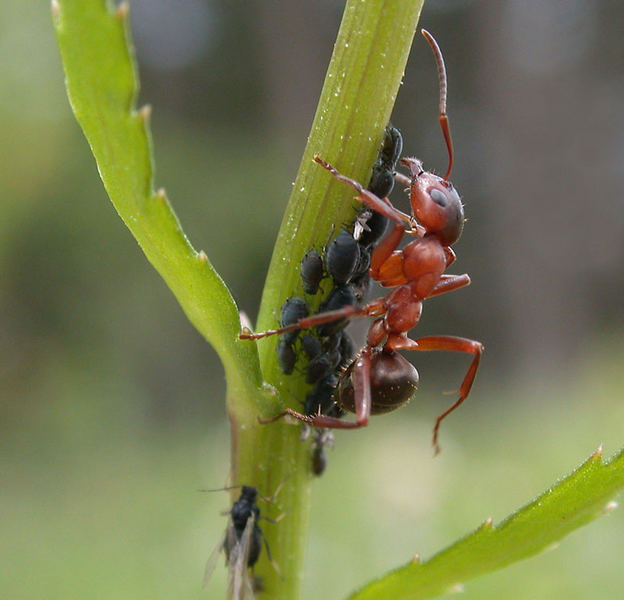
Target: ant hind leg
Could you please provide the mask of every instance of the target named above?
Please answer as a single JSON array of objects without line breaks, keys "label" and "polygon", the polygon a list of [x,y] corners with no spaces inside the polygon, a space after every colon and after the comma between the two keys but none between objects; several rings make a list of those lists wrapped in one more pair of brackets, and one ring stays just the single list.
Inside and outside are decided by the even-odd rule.
[{"label": "ant hind leg", "polygon": [[433,431],[433,445],[435,454],[439,454],[438,436],[439,428],[442,420],[462,404],[469,394],[477,372],[484,347],[482,343],[464,338],[453,336],[427,336],[415,340],[418,346],[413,350],[424,351],[431,351],[435,350],[446,351],[452,351],[468,353],[473,355],[472,361],[462,381],[459,391],[459,398],[448,408],[439,415],[436,419]]}]

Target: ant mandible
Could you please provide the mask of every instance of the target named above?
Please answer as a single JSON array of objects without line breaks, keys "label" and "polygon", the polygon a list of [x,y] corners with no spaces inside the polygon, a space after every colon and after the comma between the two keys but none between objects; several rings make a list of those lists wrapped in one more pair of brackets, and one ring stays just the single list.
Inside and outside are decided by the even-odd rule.
[{"label": "ant mandible", "polygon": [[[437,417],[433,432],[434,451],[439,453],[438,434],[441,421],[461,404],[468,396],[477,372],[483,349],[481,342],[454,336],[428,336],[412,340],[406,334],[420,322],[423,300],[469,285],[470,281],[468,274],[452,275],[444,273],[456,258],[451,247],[461,235],[464,222],[463,207],[458,193],[448,179],[453,165],[453,149],[446,109],[447,82],[444,61],[438,44],[426,30],[421,31],[433,51],[438,69],[440,94],[439,119],[449,155],[448,169],[444,177],[425,171],[417,158],[405,158],[399,161],[409,169],[410,176],[396,175],[397,181],[409,186],[412,216],[395,209],[387,198],[379,198],[356,181],[341,174],[327,162],[315,155],[314,160],[340,181],[354,188],[361,203],[389,219],[395,225],[371,253],[370,272],[372,278],[384,287],[393,288],[387,296],[376,299],[363,306],[352,305],[302,318],[288,326],[259,333],[243,330],[239,337],[243,339],[255,339],[316,326],[342,319],[367,316],[376,318],[369,328],[365,344],[357,358],[344,373],[335,394],[335,402],[342,408],[356,413],[355,423],[324,415],[304,415],[288,408],[270,422],[287,414],[317,427],[348,429],[366,426],[371,415],[393,410],[406,403],[414,391],[418,377],[415,369],[395,351],[400,350],[431,351],[453,351],[471,354],[473,358],[460,387],[458,399]],[[397,249],[405,234],[416,237],[401,249]],[[342,393],[346,387],[350,393]]]}]

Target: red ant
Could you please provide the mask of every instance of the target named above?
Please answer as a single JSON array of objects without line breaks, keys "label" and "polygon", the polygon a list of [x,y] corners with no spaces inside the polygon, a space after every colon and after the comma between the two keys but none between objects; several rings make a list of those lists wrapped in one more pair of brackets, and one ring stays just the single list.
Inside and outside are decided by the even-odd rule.
[{"label": "red ant", "polygon": [[[325,415],[303,415],[289,408],[270,421],[288,414],[313,426],[327,428],[357,428],[367,425],[370,415],[393,410],[406,403],[413,393],[418,379],[416,369],[395,351],[400,350],[430,351],[435,350],[464,352],[474,356],[460,387],[458,399],[437,417],[433,432],[433,446],[438,453],[438,432],[441,421],[464,401],[470,392],[484,347],[480,342],[453,336],[429,336],[411,340],[406,334],[420,321],[423,300],[467,286],[471,282],[468,274],[452,275],[443,273],[457,258],[451,247],[461,235],[464,222],[463,208],[459,195],[448,179],[453,165],[453,150],[446,108],[447,83],[445,66],[440,49],[430,33],[421,30],[433,51],[438,68],[440,95],[439,119],[449,155],[448,170],[443,178],[423,170],[421,161],[415,158],[405,158],[400,161],[410,170],[410,177],[395,175],[399,182],[409,185],[412,216],[399,211],[385,198],[380,198],[355,181],[341,174],[327,162],[315,155],[314,160],[340,181],[354,188],[358,193],[358,201],[394,222],[394,227],[372,252],[369,271],[372,278],[384,287],[394,288],[387,296],[376,299],[363,306],[352,305],[302,318],[289,326],[260,333],[243,330],[239,337],[243,339],[258,339],[268,336],[313,327],[338,320],[364,316],[377,317],[369,329],[365,345],[356,359],[343,374],[335,395],[338,406],[356,413],[356,422],[349,422]],[[397,249],[405,233],[416,238],[401,249]]]}]

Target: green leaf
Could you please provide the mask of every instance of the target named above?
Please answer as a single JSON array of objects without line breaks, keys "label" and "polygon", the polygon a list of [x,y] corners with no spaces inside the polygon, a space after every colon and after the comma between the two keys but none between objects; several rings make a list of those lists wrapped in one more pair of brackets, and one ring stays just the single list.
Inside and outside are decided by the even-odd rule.
[{"label": "green leaf", "polygon": [[237,398],[238,406],[246,402],[250,420],[255,417],[255,397],[261,380],[257,352],[253,345],[242,343],[237,339],[240,327],[238,311],[231,294],[203,252],[196,252],[186,237],[164,191],[153,191],[153,163],[149,121],[149,106],[136,111],[135,104],[138,92],[137,72],[128,27],[128,4],[124,3],[112,12],[104,0],[52,0],[52,12],[66,78],[67,91],[72,108],[93,152],[103,183],[114,206],[151,263],[164,279],[192,323],[216,349],[225,367],[228,381],[228,396]]},{"label": "green leaf", "polygon": [[624,485],[624,449],[605,464],[600,449],[570,475],[553,486],[532,502],[494,527],[489,519],[474,532],[422,563],[414,561],[369,584],[351,596],[351,600],[376,600],[390,598],[394,600],[420,600],[438,596],[475,577],[502,568],[519,560],[532,556],[556,543],[567,534],[608,512],[616,505],[609,502]]}]

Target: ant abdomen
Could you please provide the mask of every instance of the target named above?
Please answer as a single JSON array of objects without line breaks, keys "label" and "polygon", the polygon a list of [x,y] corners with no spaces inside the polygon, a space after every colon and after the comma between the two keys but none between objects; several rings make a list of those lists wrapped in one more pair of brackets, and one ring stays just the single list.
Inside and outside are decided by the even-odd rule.
[{"label": "ant abdomen", "polygon": [[[407,403],[416,390],[419,378],[416,368],[400,354],[394,351],[376,350],[371,353],[370,363],[371,414],[381,414],[393,411]],[[356,361],[354,360],[347,368],[341,376],[336,392],[336,401],[342,409],[354,413],[355,407],[352,373]]]}]

